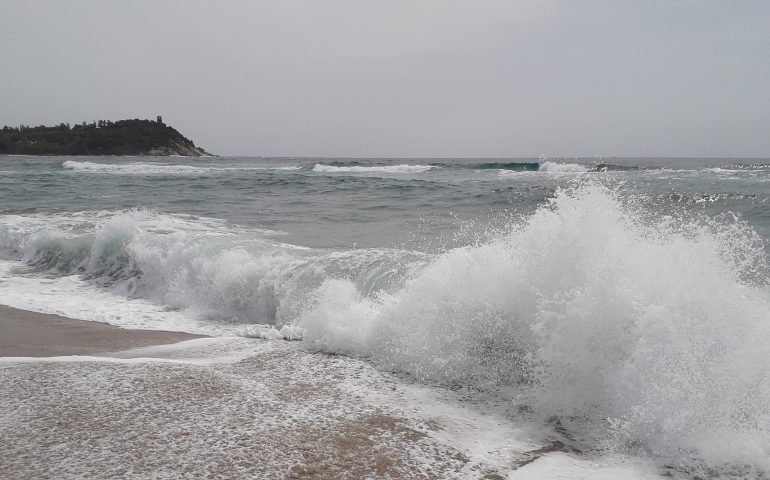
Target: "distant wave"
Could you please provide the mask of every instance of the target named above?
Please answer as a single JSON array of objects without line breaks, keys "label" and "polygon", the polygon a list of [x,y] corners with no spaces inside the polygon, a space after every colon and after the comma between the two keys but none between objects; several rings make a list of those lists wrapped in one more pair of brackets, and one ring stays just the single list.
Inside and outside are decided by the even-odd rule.
[{"label": "distant wave", "polygon": [[473,168],[479,169],[494,168],[499,170],[499,176],[504,177],[515,176],[521,173],[531,172],[562,173],[575,173],[598,172],[621,171],[634,171],[642,169],[638,166],[628,166],[603,163],[598,164],[592,167],[583,164],[569,163],[563,163],[551,161],[545,161],[541,163],[534,162],[530,163],[487,163],[474,165]]},{"label": "distant wave", "polygon": [[335,173],[420,173],[425,172],[437,168],[435,165],[411,165],[407,164],[378,166],[363,166],[359,165],[341,166],[334,165],[316,164],[313,168],[314,172]]},{"label": "distant wave", "polygon": [[588,168],[584,165],[568,163],[559,163],[548,161],[546,161],[539,165],[538,171],[542,172],[555,173],[583,173],[588,172]]},{"label": "distant wave", "polygon": [[[560,174],[648,171],[660,171],[673,169],[650,165],[631,165],[607,163],[594,163],[588,160],[573,161],[541,159],[537,161],[493,161],[471,162],[464,160],[456,162],[438,160],[429,162],[390,164],[380,161],[348,159],[340,160],[326,160],[321,163],[306,163],[301,159],[294,159],[294,164],[284,165],[219,165],[208,163],[204,165],[196,164],[167,164],[151,162],[113,163],[67,160],[62,163],[63,169],[93,173],[143,175],[183,175],[212,174],[235,171],[270,171],[336,173],[418,174],[439,169],[452,172],[473,171],[477,172],[498,171],[502,177],[534,172]],[[724,175],[740,173],[750,174],[770,171],[770,164],[748,164],[733,163],[720,166],[682,165],[672,171],[701,171]]]},{"label": "distant wave", "polygon": [[[592,171],[598,172],[615,171],[633,171],[643,169],[639,166],[620,165],[601,163],[593,167]],[[656,169],[655,167],[651,169]]]},{"label": "distant wave", "polygon": [[742,176],[749,175],[755,175],[768,172],[770,170],[770,166],[766,165],[727,165],[729,166],[717,167],[710,167],[705,169],[705,171],[718,174],[724,178],[728,175],[742,174]]},{"label": "distant wave", "polygon": [[538,162],[485,162],[481,163],[471,164],[464,167],[476,170],[492,170],[496,169],[499,170],[522,171],[537,171],[540,165]]},{"label": "distant wave", "polygon": [[542,163],[536,162],[487,162],[466,164],[434,163],[427,165],[420,164],[416,165],[405,164],[395,165],[374,165],[346,164],[339,162],[332,164],[316,164],[312,170],[316,172],[339,173],[420,173],[439,168],[455,170],[497,170],[514,173],[527,172],[572,173],[581,173],[589,171],[588,167],[581,165],[546,161]]},{"label": "distant wave", "polygon": [[62,165],[65,169],[80,171],[92,172],[126,174],[157,174],[190,173],[202,173],[207,171],[207,169],[198,167],[183,165],[160,165],[144,163],[116,164],[104,164],[92,162],[64,161]]},{"label": "distant wave", "polygon": [[630,171],[644,169],[657,169],[657,167],[645,167],[634,165],[621,165],[605,163],[601,163],[591,166],[591,162],[579,163],[568,163],[542,159],[538,161],[510,161],[471,163],[433,163],[430,165],[440,166],[444,168],[455,169],[490,170],[496,170],[518,172],[529,172],[542,171],[559,172],[582,172],[586,171],[595,172],[618,171]]},{"label": "distant wave", "polygon": [[766,170],[770,169],[770,165],[766,164],[735,163],[719,166],[714,166],[706,169],[716,172],[727,171],[745,171],[762,170]]},{"label": "distant wave", "polygon": [[585,173],[590,171],[594,171],[583,165],[567,163],[561,163],[546,161],[542,163],[508,163],[486,164],[493,165],[498,169],[498,176],[501,178],[511,178],[533,173],[566,174]]},{"label": "distant wave", "polygon": [[722,193],[721,193],[683,193],[673,193],[668,196],[672,201],[684,203],[710,203],[722,201],[739,200],[748,200],[759,203],[766,203],[768,199],[757,194]]},{"label": "distant wave", "polygon": [[176,174],[189,175],[248,170],[284,170],[288,171],[301,169],[301,166],[265,167],[223,167],[179,165],[165,165],[150,163],[129,163],[111,164],[82,161],[73,161],[69,160],[62,163],[63,169],[95,173],[121,174],[136,175],[171,175]]}]

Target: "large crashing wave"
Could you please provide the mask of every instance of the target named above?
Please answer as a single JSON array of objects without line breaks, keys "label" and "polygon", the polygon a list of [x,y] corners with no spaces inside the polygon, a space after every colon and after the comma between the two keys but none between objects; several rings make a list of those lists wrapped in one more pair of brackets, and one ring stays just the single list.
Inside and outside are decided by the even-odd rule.
[{"label": "large crashing wave", "polygon": [[314,292],[314,306],[301,317],[307,344],[319,350],[370,357],[382,366],[410,372],[419,378],[497,388],[510,387],[519,400],[546,416],[556,415],[588,435],[599,435],[609,447],[639,449],[686,463],[691,456],[712,465],[737,464],[770,469],[770,313],[763,242],[747,225],[733,219],[687,220],[684,216],[660,218],[638,206],[622,204],[617,193],[591,185],[559,193],[554,200],[508,234],[488,244],[457,249],[439,257],[397,291],[368,295],[346,279],[329,280]]},{"label": "large crashing wave", "polygon": [[4,217],[0,229],[0,252],[48,275],[79,275],[86,281],[214,320],[299,326],[310,349],[368,357],[383,367],[409,372],[420,379],[509,390],[517,401],[547,417],[557,416],[575,432],[600,439],[609,448],[636,449],[671,458],[674,464],[687,464],[692,457],[713,466],[744,465],[770,471],[770,308],[763,241],[740,220],[695,218],[685,213],[662,217],[602,186],[590,182],[560,193],[532,216],[493,241],[434,255],[387,249],[318,250],[277,243],[261,233],[215,221],[136,211],[96,216]]},{"label": "large crashing wave", "polygon": [[424,264],[426,255],[387,249],[359,249],[343,251],[309,249],[276,242],[265,237],[281,233],[238,228],[213,219],[189,219],[142,210],[119,213],[79,214],[74,217],[4,217],[0,230],[0,250],[4,257],[21,260],[34,271],[55,276],[78,275],[86,281],[130,297],[149,299],[169,308],[182,310],[211,320],[249,324],[289,324],[303,308],[309,293],[331,275],[348,278],[366,293],[393,287],[406,273]]}]

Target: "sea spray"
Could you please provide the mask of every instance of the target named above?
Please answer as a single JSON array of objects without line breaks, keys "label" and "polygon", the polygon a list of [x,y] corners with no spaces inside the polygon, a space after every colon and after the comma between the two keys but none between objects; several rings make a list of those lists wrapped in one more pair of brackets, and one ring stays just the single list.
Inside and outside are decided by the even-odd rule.
[{"label": "sea spray", "polygon": [[692,464],[692,459],[710,466],[741,465],[770,470],[770,342],[770,302],[765,278],[766,266],[762,241],[751,228],[736,218],[707,219],[684,215],[659,218],[639,205],[644,202],[624,202],[620,193],[591,182],[564,191],[509,233],[484,245],[458,248],[435,259],[397,291],[365,295],[345,279],[329,280],[314,293],[314,304],[301,319],[306,344],[315,349],[369,357],[383,367],[409,372],[421,379],[493,387],[509,387],[519,401],[546,417],[559,417],[577,433],[597,439],[607,448],[651,452],[677,464]]},{"label": "sea spray", "polygon": [[709,218],[670,207],[663,216],[646,201],[583,179],[576,187],[563,190],[530,217],[512,222],[505,232],[476,244],[433,255],[387,248],[312,249],[277,242],[267,233],[217,220],[140,210],[4,216],[0,229],[0,254],[27,267],[4,278],[8,289],[31,268],[34,275],[81,278],[85,284],[194,316],[221,322],[276,325],[277,329],[255,328],[256,336],[297,338],[301,328],[309,348],[368,357],[385,368],[409,372],[420,379],[508,390],[515,400],[547,418],[557,417],[573,434],[595,438],[594,446],[656,453],[676,465],[692,465],[692,458],[711,466],[743,464],[770,471],[770,386],[768,380],[769,305],[764,246],[757,234],[739,219],[728,214]]},{"label": "sea spray", "polygon": [[559,163],[551,161],[543,161],[539,166],[538,171],[542,172],[555,173],[585,173],[589,171],[587,167],[583,165],[571,163]]}]

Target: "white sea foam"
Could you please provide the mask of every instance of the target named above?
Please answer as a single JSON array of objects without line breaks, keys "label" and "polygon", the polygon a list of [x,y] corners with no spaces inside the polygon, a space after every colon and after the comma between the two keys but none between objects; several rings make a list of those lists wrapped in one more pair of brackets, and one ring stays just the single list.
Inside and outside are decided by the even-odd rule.
[{"label": "white sea foam", "polygon": [[656,219],[640,207],[623,204],[616,193],[592,183],[576,190],[561,191],[553,201],[507,235],[482,246],[460,248],[439,257],[396,292],[368,295],[344,279],[329,280],[315,291],[313,305],[301,319],[306,344],[316,349],[368,357],[384,367],[407,371],[420,378],[498,388],[509,386],[520,401],[547,417],[555,415],[574,433],[591,437],[608,448],[649,452],[682,464],[702,462],[717,469],[743,465],[770,471],[770,378],[766,361],[770,356],[770,313],[763,246],[758,236],[742,222],[670,217]]},{"label": "white sea foam", "polygon": [[560,163],[549,161],[543,161],[539,166],[537,171],[531,170],[521,170],[497,169],[497,176],[502,179],[511,179],[519,177],[532,175],[537,173],[560,174],[568,174],[585,173],[589,171],[586,166],[578,164]]},{"label": "white sea foam", "polygon": [[92,162],[66,161],[61,165],[66,169],[89,172],[119,174],[137,174],[141,175],[150,174],[192,174],[207,173],[211,169],[186,165],[163,165],[147,163],[135,163],[105,164]]},{"label": "white sea foam", "polygon": [[507,480],[549,480],[558,479],[581,480],[649,480],[664,478],[643,462],[622,457],[596,458],[583,458],[559,452],[542,457],[523,468],[518,469],[508,474]]},{"label": "white sea foam", "polygon": [[266,169],[270,169],[288,171],[294,171],[301,170],[303,167],[300,165],[290,165],[292,166],[276,167],[265,167]]},{"label": "white sea foam", "polygon": [[[0,224],[0,248],[7,261],[0,275],[0,299],[20,308],[59,308],[53,312],[89,319],[89,312],[97,312],[113,324],[191,330],[190,317],[200,326],[208,321],[223,333],[234,332],[225,326],[239,322],[268,324],[245,333],[264,338],[298,338],[300,331],[309,348],[368,357],[384,367],[409,372],[419,379],[512,390],[515,400],[546,417],[557,416],[574,435],[590,438],[609,449],[651,452],[681,465],[704,464],[723,470],[739,464],[770,471],[770,382],[766,358],[770,358],[770,312],[763,245],[757,234],[741,221],[687,217],[684,213],[663,218],[605,188],[590,182],[560,193],[546,206],[493,241],[436,255],[381,249],[333,250],[298,249],[211,219],[198,220],[139,211],[97,215],[5,216]],[[124,310],[128,306],[142,305],[140,313]]]},{"label": "white sea foam", "polygon": [[437,167],[430,165],[411,165],[407,164],[380,166],[336,166],[332,165],[316,164],[313,168],[314,172],[337,173],[386,173],[403,174],[420,173],[428,171]]},{"label": "white sea foam", "polygon": [[530,175],[534,172],[530,170],[519,170],[497,169],[497,176],[502,179],[511,179],[524,176]]},{"label": "white sea foam", "polygon": [[587,167],[579,164],[561,163],[554,162],[546,161],[541,163],[537,171],[543,172],[554,173],[584,173],[588,171]]},{"label": "white sea foam", "polygon": [[[374,369],[370,364],[346,357],[310,354],[296,344],[228,338],[202,338],[165,346],[145,347],[117,353],[115,357],[0,358],[0,395],[16,401],[0,411],[3,472],[10,478],[39,478],[55,470],[57,478],[117,478],[130,472],[157,478],[178,478],[181,471],[193,478],[210,477],[214,466],[230,478],[282,478],[320,470],[332,478],[347,478],[353,470],[363,477],[420,478],[477,479],[482,474],[506,476],[531,471],[530,479],[571,478],[652,478],[649,462],[630,462],[617,456],[582,459],[572,455],[549,454],[514,471],[513,462],[532,460],[529,452],[549,443],[542,427],[512,423],[493,403],[468,403],[456,392],[419,385]],[[118,445],[120,449],[84,447],[83,437],[101,445]],[[46,462],[28,462],[28,458],[45,451]]]},{"label": "white sea foam", "polygon": [[266,166],[262,167],[225,167],[178,165],[166,165],[142,162],[138,163],[122,163],[110,164],[81,161],[73,161],[69,160],[62,163],[64,169],[94,173],[138,175],[192,175],[247,170],[281,170],[288,171],[301,169],[301,166],[295,166],[273,167]]},{"label": "white sea foam", "polygon": [[240,330],[239,326],[209,322],[178,310],[169,310],[166,306],[139,298],[128,298],[124,293],[101,288],[82,280],[76,275],[68,275],[60,277],[19,275],[20,264],[16,261],[0,260],[0,304],[35,312],[58,314],[84,320],[100,322],[130,328],[179,331],[209,335],[231,335],[238,334]]},{"label": "white sea foam", "polygon": [[206,333],[230,333],[246,324],[278,324],[279,330],[294,319],[306,302],[308,293],[330,276],[352,277],[365,292],[388,288],[414,268],[424,264],[425,255],[388,249],[316,250],[280,243],[264,237],[269,232],[230,225],[214,219],[194,219],[142,210],[114,213],[102,212],[54,215],[0,216],[0,252],[8,264],[0,274],[0,296],[8,305],[133,327],[162,328],[199,332],[207,325]]}]

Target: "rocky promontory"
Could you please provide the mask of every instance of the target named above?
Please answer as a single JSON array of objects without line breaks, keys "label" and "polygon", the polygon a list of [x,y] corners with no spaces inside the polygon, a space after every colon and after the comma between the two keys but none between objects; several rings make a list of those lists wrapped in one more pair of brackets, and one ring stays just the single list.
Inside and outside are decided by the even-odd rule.
[{"label": "rocky promontory", "polygon": [[63,123],[55,126],[36,126],[3,127],[0,131],[0,154],[39,155],[134,155],[165,156],[174,155],[198,157],[211,155],[172,127],[163,123],[160,116],[156,121],[138,119],[113,121],[103,120],[72,125]]}]

